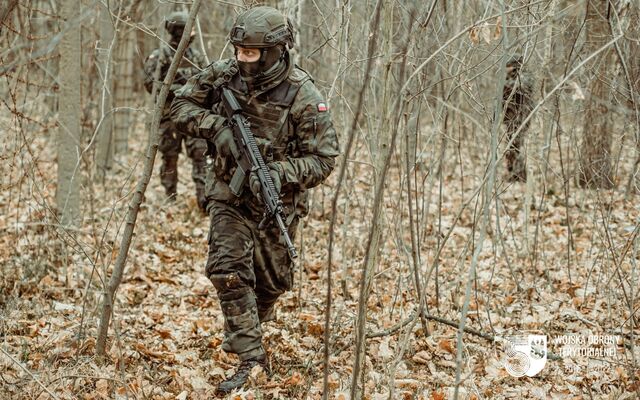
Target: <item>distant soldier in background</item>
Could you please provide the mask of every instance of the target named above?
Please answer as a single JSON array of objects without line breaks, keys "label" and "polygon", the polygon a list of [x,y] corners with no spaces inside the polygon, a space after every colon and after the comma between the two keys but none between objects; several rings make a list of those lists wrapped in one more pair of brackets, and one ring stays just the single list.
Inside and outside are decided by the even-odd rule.
[{"label": "distant soldier in background", "polygon": [[[198,206],[204,213],[206,209],[205,186],[207,144],[205,140],[185,136],[177,130],[170,118],[170,106],[174,96],[174,92],[185,84],[188,78],[197,73],[205,66],[204,57],[196,50],[190,47],[185,52],[172,85],[163,110],[160,125],[161,134],[158,150],[162,153],[161,181],[169,200],[174,200],[177,192],[178,174],[178,160],[184,139],[187,155],[192,161],[192,178],[195,184]],[[145,79],[144,84],[147,91],[152,92],[154,74],[158,62],[160,62],[160,81],[164,79],[183,33],[189,15],[185,12],[173,12],[165,19],[165,27],[170,35],[169,46],[162,44],[160,48],[154,50],[146,60],[144,66]]]},{"label": "distant soldier in background", "polygon": [[507,167],[508,171],[507,179],[512,182],[517,181],[526,182],[526,161],[524,153],[524,138],[529,125],[529,121],[525,124],[515,138],[513,138],[515,133],[526,118],[533,109],[533,103],[532,98],[533,86],[531,80],[522,70],[523,59],[521,55],[516,55],[509,60],[506,67],[507,73],[505,85],[503,90],[504,112],[504,121],[508,141],[514,140],[506,152]]}]

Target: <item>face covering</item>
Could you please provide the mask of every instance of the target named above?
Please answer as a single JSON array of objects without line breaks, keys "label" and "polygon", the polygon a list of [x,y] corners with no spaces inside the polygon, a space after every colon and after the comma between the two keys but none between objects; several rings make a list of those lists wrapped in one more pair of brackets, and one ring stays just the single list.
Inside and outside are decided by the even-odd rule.
[{"label": "face covering", "polygon": [[279,46],[272,47],[261,49],[261,55],[258,61],[251,62],[237,61],[237,62],[241,77],[246,82],[252,82],[262,80],[264,78],[268,78],[275,72],[280,69],[281,64],[283,64],[283,49]]}]

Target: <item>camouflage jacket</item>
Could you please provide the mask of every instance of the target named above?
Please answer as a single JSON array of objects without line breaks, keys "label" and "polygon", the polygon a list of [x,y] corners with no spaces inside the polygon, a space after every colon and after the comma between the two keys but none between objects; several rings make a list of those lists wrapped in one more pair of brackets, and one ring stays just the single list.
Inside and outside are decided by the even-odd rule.
[{"label": "camouflage jacket", "polygon": [[[179,130],[192,136],[209,139],[227,122],[221,111],[219,86],[223,83],[233,91],[251,125],[251,129],[255,137],[265,162],[278,162],[282,168],[283,174],[281,195],[287,215],[307,215],[307,189],[317,186],[330,174],[335,165],[335,158],[339,153],[339,145],[327,106],[309,75],[298,67],[290,66],[283,80],[273,82],[268,87],[250,92],[238,73],[235,60],[228,59],[213,63],[199,74],[193,77],[177,92],[171,108],[171,118]],[[234,171],[221,168],[213,148],[214,167],[209,172],[206,189],[208,198],[239,206],[244,205],[258,214],[263,209],[247,187],[239,198],[232,194],[228,185]]]},{"label": "camouflage jacket", "polygon": [[[204,57],[196,50],[191,48],[187,48],[170,89],[170,92],[167,98],[163,112],[164,115],[169,115],[171,102],[174,96],[174,91],[178,89],[187,82],[188,78],[198,73],[206,64]],[[154,73],[158,62],[161,62],[160,71],[160,81],[162,81],[167,73],[173,57],[175,53],[173,49],[165,44],[161,47],[154,50],[146,59],[144,65],[144,86],[148,93],[152,93]]]},{"label": "camouflage jacket", "polygon": [[529,78],[527,74],[521,72],[517,74],[508,75],[503,89],[503,94],[505,121],[516,121],[521,122],[533,110],[533,81]]}]

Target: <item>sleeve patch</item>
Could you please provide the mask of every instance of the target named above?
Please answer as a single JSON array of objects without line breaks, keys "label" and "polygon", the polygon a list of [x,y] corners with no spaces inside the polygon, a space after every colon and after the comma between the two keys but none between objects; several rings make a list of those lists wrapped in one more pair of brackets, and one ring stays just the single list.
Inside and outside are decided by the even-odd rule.
[{"label": "sleeve patch", "polygon": [[318,112],[326,112],[328,110],[328,106],[323,102],[321,102],[317,104],[317,108]]}]

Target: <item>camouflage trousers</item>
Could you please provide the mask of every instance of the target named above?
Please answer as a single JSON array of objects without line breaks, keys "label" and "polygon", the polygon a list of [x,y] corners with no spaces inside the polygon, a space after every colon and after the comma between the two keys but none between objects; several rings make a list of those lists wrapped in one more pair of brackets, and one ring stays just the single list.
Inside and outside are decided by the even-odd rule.
[{"label": "camouflage trousers", "polygon": [[178,175],[178,161],[179,155],[182,149],[182,143],[184,140],[187,155],[192,161],[192,178],[196,187],[196,196],[200,207],[204,210],[206,206],[205,192],[206,160],[207,144],[205,140],[186,136],[179,132],[169,118],[166,117],[162,119],[160,126],[160,140],[158,149],[162,156],[162,162],[160,176],[162,184],[168,196],[175,196],[177,191]]},{"label": "camouflage trousers", "polygon": [[519,133],[514,137],[515,134],[527,115],[517,111],[513,111],[506,109],[504,122],[508,141],[514,140],[506,151],[505,156],[507,163],[508,176],[507,177],[509,181],[517,181],[526,182],[526,162],[524,150],[525,135],[529,125],[529,121],[524,125]]},{"label": "camouflage trousers", "polygon": [[[273,319],[273,311],[276,301],[280,295],[291,288],[293,283],[293,266],[285,246],[280,240],[280,231],[275,225],[259,231],[258,226],[261,216],[242,206],[236,207],[217,201],[211,201],[208,207],[211,220],[208,257],[206,265],[206,273],[216,289],[225,320],[223,348],[226,352],[237,353],[242,361],[263,355],[261,322]],[[298,219],[294,219],[289,228],[290,236],[294,239]]]}]

